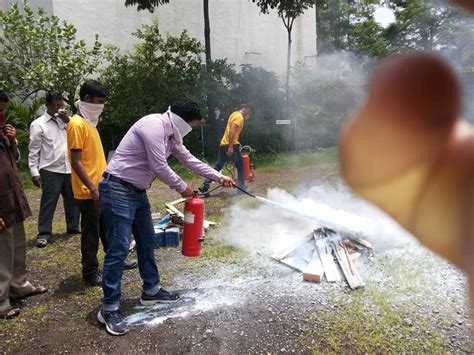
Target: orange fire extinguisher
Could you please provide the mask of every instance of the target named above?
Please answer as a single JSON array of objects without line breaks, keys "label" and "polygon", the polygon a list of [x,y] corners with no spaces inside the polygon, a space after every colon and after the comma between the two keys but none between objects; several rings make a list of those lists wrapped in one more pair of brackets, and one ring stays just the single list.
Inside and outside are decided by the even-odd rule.
[{"label": "orange fire extinguisher", "polygon": [[195,195],[193,198],[189,199],[185,202],[184,213],[182,248],[182,255],[186,256],[195,257],[200,255],[202,247],[204,231],[203,227],[205,203],[204,200]]}]

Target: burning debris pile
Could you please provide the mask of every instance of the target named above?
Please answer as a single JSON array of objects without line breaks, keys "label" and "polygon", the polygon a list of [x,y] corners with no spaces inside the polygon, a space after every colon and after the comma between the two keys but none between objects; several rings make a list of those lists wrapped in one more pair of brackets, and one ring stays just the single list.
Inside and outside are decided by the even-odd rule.
[{"label": "burning debris pile", "polygon": [[362,256],[369,256],[373,254],[373,245],[363,239],[336,232],[328,228],[320,228],[306,236],[302,242],[287,249],[273,256],[274,259],[302,273],[304,281],[321,282],[325,276],[327,282],[339,282],[344,277],[347,281],[351,289],[356,289],[364,286],[364,283],[357,269],[356,264],[360,261]]}]

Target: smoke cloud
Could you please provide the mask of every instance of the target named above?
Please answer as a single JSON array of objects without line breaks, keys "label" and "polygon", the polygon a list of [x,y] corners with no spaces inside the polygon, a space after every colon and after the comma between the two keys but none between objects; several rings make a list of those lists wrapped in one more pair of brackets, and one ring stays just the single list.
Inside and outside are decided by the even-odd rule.
[{"label": "smoke cloud", "polygon": [[[416,243],[412,237],[388,216],[378,209],[353,195],[344,184],[340,183],[335,187],[328,184],[320,184],[309,186],[301,186],[292,194],[277,188],[268,189],[266,197],[289,208],[327,220],[351,231],[374,244],[376,249],[381,250],[400,246],[409,243]],[[243,248],[251,252],[257,253],[274,254],[302,241],[305,236],[320,226],[316,222],[270,205],[255,203],[249,205],[249,200],[244,200],[232,206],[226,212],[226,222],[220,237],[225,243]]]}]

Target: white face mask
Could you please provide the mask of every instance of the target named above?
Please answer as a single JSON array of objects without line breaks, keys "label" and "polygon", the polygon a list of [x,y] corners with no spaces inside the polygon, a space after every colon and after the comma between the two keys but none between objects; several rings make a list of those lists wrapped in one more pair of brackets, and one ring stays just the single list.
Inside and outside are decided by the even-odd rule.
[{"label": "white face mask", "polygon": [[185,121],[179,116],[171,112],[170,108],[169,107],[167,113],[172,124],[173,130],[174,139],[177,144],[180,145],[183,143],[183,137],[187,135],[192,129],[192,127]]},{"label": "white face mask", "polygon": [[104,108],[104,104],[97,104],[89,103],[82,101],[78,101],[75,103],[79,110],[81,114],[88,122],[88,123],[94,127],[96,127],[99,121],[99,118]]}]

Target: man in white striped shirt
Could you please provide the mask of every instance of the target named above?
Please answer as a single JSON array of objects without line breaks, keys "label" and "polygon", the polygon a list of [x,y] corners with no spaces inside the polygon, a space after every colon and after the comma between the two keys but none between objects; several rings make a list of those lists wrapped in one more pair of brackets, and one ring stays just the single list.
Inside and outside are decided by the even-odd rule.
[{"label": "man in white striped shirt", "polygon": [[63,198],[68,234],[75,234],[80,233],[79,226],[79,209],[74,200],[71,184],[71,168],[68,156],[66,126],[69,121],[69,116],[63,111],[64,105],[63,97],[58,92],[48,92],[46,96],[46,112],[31,123],[30,131],[29,157],[28,161],[33,183],[42,189],[40,209],[38,220],[38,234],[36,244],[37,248],[46,246],[52,233],[52,221],[60,194]]}]

